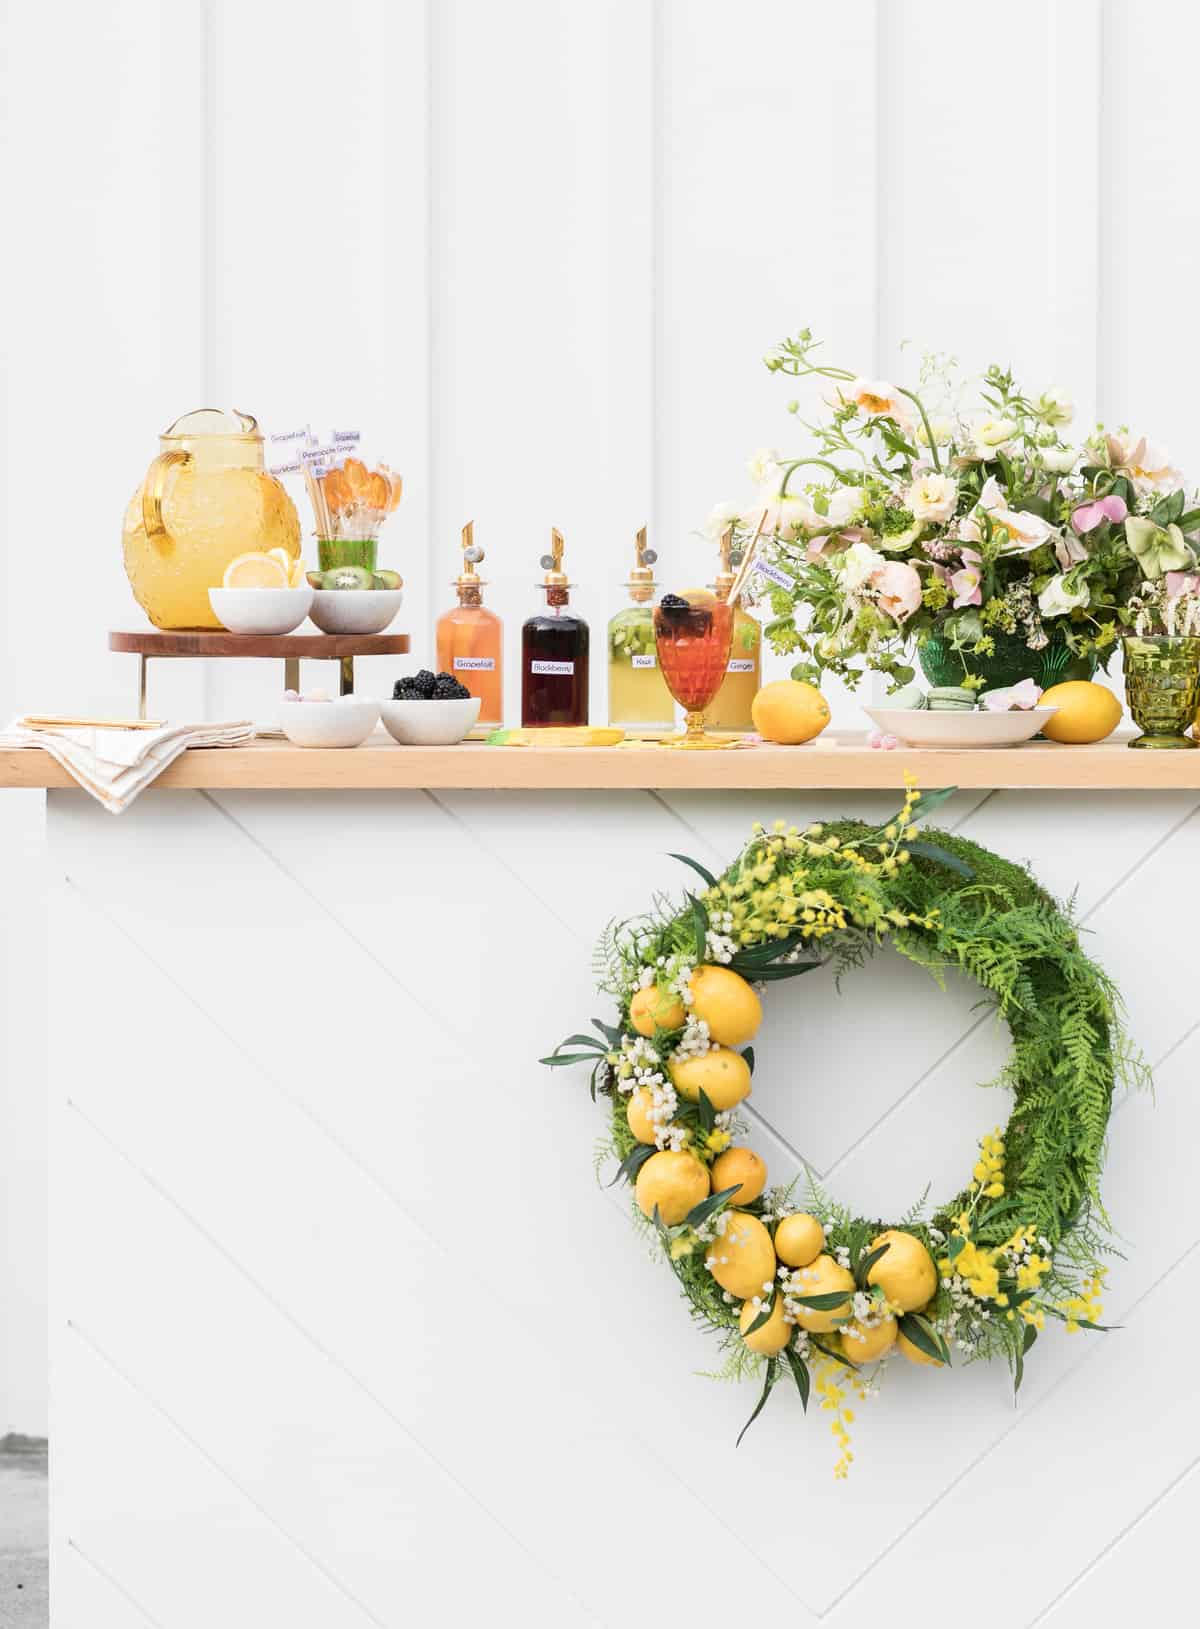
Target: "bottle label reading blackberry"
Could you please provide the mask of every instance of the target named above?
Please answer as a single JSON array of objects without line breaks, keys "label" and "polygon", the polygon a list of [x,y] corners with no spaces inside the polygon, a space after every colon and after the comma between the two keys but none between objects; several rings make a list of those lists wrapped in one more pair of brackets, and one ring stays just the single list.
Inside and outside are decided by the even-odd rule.
[{"label": "bottle label reading blackberry", "polygon": [[564,661],[532,660],[530,666],[530,671],[535,674],[544,675],[558,675],[565,676],[574,674],[575,668],[575,661]]},{"label": "bottle label reading blackberry", "polygon": [[494,657],[455,657],[453,661],[453,668],[458,671],[494,671],[496,665]]},{"label": "bottle label reading blackberry", "polygon": [[737,659],[735,658],[728,661],[727,670],[730,673],[747,673],[753,671],[755,664],[753,659]]}]

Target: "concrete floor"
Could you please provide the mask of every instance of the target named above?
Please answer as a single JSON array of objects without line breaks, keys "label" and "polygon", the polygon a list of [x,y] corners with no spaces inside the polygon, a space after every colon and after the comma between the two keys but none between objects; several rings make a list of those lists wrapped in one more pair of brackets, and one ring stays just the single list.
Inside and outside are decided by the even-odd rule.
[{"label": "concrete floor", "polygon": [[46,1440],[10,1435],[0,1438],[0,1625],[5,1629],[47,1629],[49,1622],[47,1445]]}]

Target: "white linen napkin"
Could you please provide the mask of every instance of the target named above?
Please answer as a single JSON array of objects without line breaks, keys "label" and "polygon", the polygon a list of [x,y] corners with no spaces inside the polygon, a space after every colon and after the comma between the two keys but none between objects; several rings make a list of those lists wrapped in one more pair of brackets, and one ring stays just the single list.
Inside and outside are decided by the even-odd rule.
[{"label": "white linen napkin", "polygon": [[191,747],[241,746],[253,739],[256,730],[251,722],[165,725],[152,730],[84,727],[46,729],[27,726],[19,717],[0,736],[0,746],[7,748],[43,748],[83,787],[111,812],[118,815],[181,753]]}]

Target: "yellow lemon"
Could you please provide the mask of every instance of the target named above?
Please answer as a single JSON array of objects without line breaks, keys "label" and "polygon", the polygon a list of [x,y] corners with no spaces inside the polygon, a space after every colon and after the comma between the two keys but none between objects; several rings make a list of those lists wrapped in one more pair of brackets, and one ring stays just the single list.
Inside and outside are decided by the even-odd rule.
[{"label": "yellow lemon", "polygon": [[824,1248],[825,1238],[822,1224],[814,1217],[806,1213],[798,1213],[782,1219],[777,1226],[774,1239],[775,1249],[780,1261],[793,1268],[806,1267],[818,1257]]},{"label": "yellow lemon", "polygon": [[680,1000],[673,994],[659,990],[655,984],[636,991],[630,1005],[630,1022],[638,1033],[647,1038],[653,1038],[656,1029],[673,1030],[681,1027],[685,1020],[685,1010]]},{"label": "yellow lemon", "polygon": [[903,1312],[914,1311],[924,1306],[935,1294],[937,1287],[937,1273],[933,1260],[925,1246],[911,1234],[890,1228],[873,1239],[869,1247],[872,1251],[887,1243],[889,1249],[871,1268],[868,1274],[868,1283],[879,1286],[892,1307]]},{"label": "yellow lemon", "polygon": [[640,1143],[654,1144],[656,1127],[648,1115],[653,1103],[651,1091],[645,1087],[640,1087],[630,1097],[627,1107],[627,1119],[631,1132]]},{"label": "yellow lemon", "polygon": [[752,1334],[747,1334],[747,1330],[762,1311],[749,1300],[743,1305],[739,1318],[739,1325],[745,1345],[753,1352],[769,1356],[777,1355],[787,1344],[793,1333],[793,1327],[784,1321],[783,1297],[777,1294],[769,1317],[766,1322]]},{"label": "yellow lemon", "polygon": [[689,982],[693,1016],[707,1024],[711,1039],[723,1046],[738,1047],[751,1040],[757,1031],[762,1020],[762,1007],[758,996],[750,984],[738,974],[725,967],[702,965],[695,969]]},{"label": "yellow lemon", "polygon": [[847,1317],[850,1311],[850,1298],[856,1289],[853,1275],[827,1254],[820,1254],[807,1266],[798,1270],[793,1276],[792,1294],[806,1296],[824,1295],[842,1291],[846,1292],[846,1300],[827,1311],[801,1306],[796,1309],[796,1318],[801,1327],[815,1333],[827,1333],[837,1328]]},{"label": "yellow lemon", "polygon": [[762,1194],[767,1182],[767,1167],[759,1155],[748,1147],[729,1148],[715,1160],[711,1169],[712,1190],[716,1193],[737,1185],[737,1191],[731,1198],[731,1202],[740,1205],[750,1204]]},{"label": "yellow lemon", "polygon": [[1099,742],[1109,736],[1121,720],[1122,706],[1115,694],[1100,684],[1089,681],[1066,681],[1043,692],[1038,706],[1059,708],[1057,713],[1043,725],[1043,734],[1051,741],[1074,744]]},{"label": "yellow lemon", "polygon": [[830,709],[820,691],[810,684],[789,679],[772,682],[762,687],[754,697],[751,710],[754,727],[764,739],[779,744],[791,745],[804,743],[818,735],[830,722]]},{"label": "yellow lemon", "polygon": [[898,1332],[896,1342],[897,1350],[909,1361],[915,1364],[933,1366],[943,1366],[940,1360],[929,1355],[916,1346],[903,1332]]},{"label": "yellow lemon", "polygon": [[708,1247],[706,1260],[712,1262],[712,1273],[718,1284],[737,1299],[744,1300],[761,1293],[774,1282],[776,1263],[775,1254],[768,1231],[759,1219],[748,1213],[740,1211],[728,1211],[724,1232],[718,1235]]},{"label": "yellow lemon", "polygon": [[679,1094],[692,1102],[698,1102],[701,1089],[718,1112],[732,1108],[749,1094],[751,1087],[750,1069],[741,1054],[722,1047],[717,1047],[704,1054],[671,1061],[668,1065],[668,1073]]},{"label": "yellow lemon", "polygon": [[651,1156],[642,1166],[637,1177],[635,1191],[637,1203],[647,1217],[652,1217],[656,1206],[663,1222],[670,1227],[682,1222],[693,1207],[710,1193],[708,1171],[693,1155],[681,1152],[661,1151]]},{"label": "yellow lemon", "polygon": [[841,1352],[849,1362],[858,1365],[875,1361],[886,1353],[897,1340],[897,1324],[894,1318],[888,1316],[873,1326],[866,1326],[856,1319],[844,1326],[841,1335]]},{"label": "yellow lemon", "polygon": [[222,586],[228,589],[269,588],[286,588],[288,584],[288,571],[271,553],[249,552],[238,556],[229,562],[223,575]]}]

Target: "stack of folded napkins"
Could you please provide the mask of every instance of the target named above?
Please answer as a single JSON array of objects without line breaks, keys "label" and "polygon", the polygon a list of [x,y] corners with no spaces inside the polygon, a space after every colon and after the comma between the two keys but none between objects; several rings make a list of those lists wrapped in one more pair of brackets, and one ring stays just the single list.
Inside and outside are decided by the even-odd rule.
[{"label": "stack of folded napkins", "polygon": [[162,725],[151,727],[122,726],[116,722],[59,719],[30,715],[15,720],[0,736],[0,748],[39,747],[50,753],[84,789],[113,813],[120,813],[181,753],[191,747],[241,746],[253,739],[256,730],[250,722]]}]

